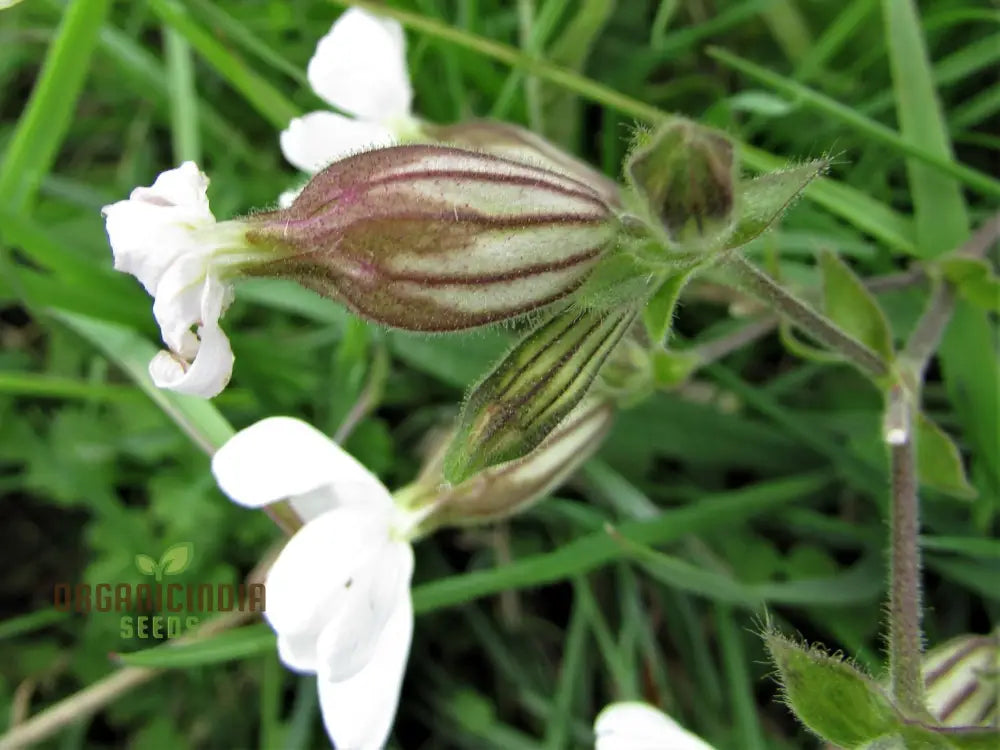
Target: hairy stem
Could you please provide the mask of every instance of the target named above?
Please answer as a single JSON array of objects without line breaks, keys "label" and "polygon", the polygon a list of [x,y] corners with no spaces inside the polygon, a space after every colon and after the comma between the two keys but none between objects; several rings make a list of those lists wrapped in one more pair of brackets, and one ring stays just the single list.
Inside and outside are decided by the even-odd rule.
[{"label": "hairy stem", "polygon": [[[892,694],[900,708],[912,717],[926,713],[924,699],[924,683],[921,671],[922,631],[919,530],[919,507],[914,420],[926,369],[938,346],[951,317],[956,301],[956,290],[949,282],[938,281],[930,300],[899,357],[900,369],[904,382],[893,387],[888,394],[885,435],[890,447],[891,477],[891,549],[889,617],[889,662]],[[985,222],[955,254],[981,258],[1000,234],[1000,212]]]},{"label": "hairy stem", "polygon": [[871,377],[882,377],[889,373],[889,366],[877,353],[842,330],[831,321],[797,298],[753,264],[738,254],[731,257],[730,266],[736,273],[740,282],[747,290],[767,303],[779,314],[803,330],[830,349],[842,355]]},{"label": "hairy stem", "polygon": [[913,429],[913,410],[903,389],[896,387],[890,392],[888,414],[898,415],[892,428],[887,434],[896,436],[890,439],[891,489],[890,522],[891,534],[889,624],[889,669],[892,694],[901,710],[909,716],[917,717],[925,713],[924,686],[921,670],[921,654],[923,649],[919,535],[919,513],[918,484]]}]

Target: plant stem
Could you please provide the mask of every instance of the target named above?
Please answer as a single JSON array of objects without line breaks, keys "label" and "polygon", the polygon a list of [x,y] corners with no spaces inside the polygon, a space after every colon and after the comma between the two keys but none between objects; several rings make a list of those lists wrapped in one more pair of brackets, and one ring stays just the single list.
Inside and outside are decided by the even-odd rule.
[{"label": "plant stem", "polygon": [[[904,382],[889,390],[885,433],[890,446],[891,478],[892,483],[890,516],[891,540],[889,623],[889,665],[892,695],[902,711],[913,718],[926,713],[923,677],[921,671],[922,631],[919,530],[919,505],[914,423],[925,371],[950,320],[956,301],[956,290],[948,281],[940,280],[899,357]],[[985,222],[955,254],[981,258],[1000,233],[1000,212]]]},{"label": "plant stem", "polygon": [[740,255],[735,253],[729,260],[730,267],[734,269],[741,284],[750,292],[770,304],[777,313],[787,318],[827,347],[843,356],[867,374],[874,377],[883,377],[889,373],[888,364],[874,351],[845,332],[828,319],[797,298],[770,277]]},{"label": "plant stem", "polygon": [[909,716],[918,717],[925,713],[924,684],[921,669],[922,638],[921,623],[922,616],[920,571],[918,483],[912,421],[912,409],[902,388],[896,387],[890,393],[889,413],[900,410],[906,422],[899,426],[901,441],[890,445],[891,481],[891,498],[890,517],[891,539],[889,619],[889,668],[892,695],[903,712]]}]

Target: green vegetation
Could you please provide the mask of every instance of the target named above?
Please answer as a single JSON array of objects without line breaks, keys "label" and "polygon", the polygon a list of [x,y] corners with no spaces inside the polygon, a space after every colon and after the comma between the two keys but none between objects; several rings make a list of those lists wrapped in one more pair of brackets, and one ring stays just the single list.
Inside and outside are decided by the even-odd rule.
[{"label": "green vegetation", "polygon": [[[144,630],[131,613],[57,611],[52,598],[58,584],[141,584],[155,580],[238,586],[283,537],[266,515],[236,507],[216,488],[208,455],[234,432],[268,415],[295,415],[334,436],[389,487],[401,487],[418,474],[425,435],[457,415],[462,398],[518,338],[512,325],[433,337],[380,328],[293,284],[261,279],[242,282],[224,322],[237,357],[232,384],[211,403],[154,388],[145,371],[160,342],[147,295],[132,277],[114,271],[100,209],[184,160],[195,160],[211,178],[211,207],[220,220],[270,206],[302,177],[282,159],[277,135],[293,117],[324,106],[303,74],[314,47],[347,0],[147,0],[29,0],[0,11],[0,483],[4,573],[0,582],[0,733],[37,715],[41,748],[325,748],[313,677],[292,675],[278,662],[271,630],[257,618],[193,609],[208,638],[151,650],[170,630]],[[438,533],[417,545],[413,596],[417,625],[393,740],[401,747],[530,750],[590,747],[592,719],[611,700],[646,699],[722,750],[818,747],[782,702],[762,632],[766,626],[848,654],[865,673],[885,678],[889,471],[881,395],[865,377],[798,329],[776,324],[761,303],[708,275],[664,292],[656,331],[675,315],[670,350],[654,364],[658,393],[619,414],[601,452],[555,495],[506,522]],[[772,231],[751,240],[745,255],[875,353],[926,369],[918,426],[926,640],[932,645],[1000,625],[1000,372],[995,241],[982,259],[940,257],[962,247],[998,206],[1000,12],[976,0],[912,2],[770,0],[393,0],[384,6],[405,23],[417,114],[439,124],[486,116],[521,123],[618,179],[634,130],[678,113],[731,135],[745,176],[830,155],[834,162]],[[954,312],[937,348],[906,346],[935,288],[932,276],[954,284]],[[96,683],[108,691],[85,711],[77,701],[63,722],[40,713]],[[869,683],[824,656],[822,665],[854,687]],[[881,703],[870,725],[894,727]],[[183,564],[163,554],[186,542]],[[791,653],[794,640],[769,639]]]}]

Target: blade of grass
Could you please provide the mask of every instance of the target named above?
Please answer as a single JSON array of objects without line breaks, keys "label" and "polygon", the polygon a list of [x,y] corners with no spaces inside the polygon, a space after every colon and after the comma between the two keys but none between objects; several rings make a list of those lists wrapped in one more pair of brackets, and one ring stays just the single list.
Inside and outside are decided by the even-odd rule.
[{"label": "blade of grass", "polygon": [[255,57],[293,80],[301,87],[308,89],[310,85],[303,69],[281,55],[255,34],[244,23],[230,15],[215,3],[204,0],[185,0],[187,5],[193,7],[198,14],[207,20],[212,29],[222,33]]},{"label": "blade of grass", "polygon": [[193,64],[190,46],[184,38],[174,29],[167,27],[164,31],[165,52],[171,120],[171,134],[174,162],[179,163],[190,160],[197,163],[201,163],[201,150],[199,130],[197,94],[195,88]]},{"label": "blade of grass", "polygon": [[[470,572],[420,585],[413,590],[414,611],[423,613],[462,603],[507,590],[535,587],[587,572],[628,555],[620,544],[603,531],[579,537],[554,551],[524,558],[508,565],[490,570]],[[664,512],[650,521],[629,521],[617,527],[618,534],[640,544],[664,543],[701,530],[741,522],[785,504],[804,498],[824,487],[831,478],[826,474],[807,474],[753,485],[744,489],[710,495],[684,508]]]},{"label": "blade of grass", "polygon": [[979,171],[956,162],[950,158],[930,150],[920,143],[916,142],[869,118],[852,108],[807,87],[718,47],[708,49],[709,56],[738,71],[807,106],[838,120],[864,137],[883,144],[903,154],[910,156],[955,178],[985,195],[1000,196],[1000,181]]},{"label": "blade of grass", "polygon": [[573,713],[573,702],[586,661],[587,629],[587,620],[578,601],[573,607],[566,631],[565,643],[555,691],[554,707],[546,728],[544,747],[548,750],[558,750],[570,746],[570,724]]},{"label": "blade of grass", "polygon": [[29,100],[17,123],[13,134],[0,162],[0,200],[9,211],[19,212],[32,201],[42,180],[49,171],[74,119],[71,115],[75,109],[90,67],[90,59],[110,6],[110,0],[78,0],[67,7],[54,38],[47,51],[45,60]]},{"label": "blade of grass", "polygon": [[149,0],[149,6],[162,22],[175,29],[238,93],[267,121],[277,128],[285,128],[290,121],[301,114],[301,110],[274,86],[254,71],[242,60],[223,46],[212,34],[197,23],[183,6],[172,0]]},{"label": "blade of grass", "polygon": [[164,669],[183,669],[245,659],[274,653],[276,648],[276,638],[272,629],[264,622],[226,631],[202,640],[196,640],[186,643],[169,643],[135,652],[115,654],[115,659],[124,665]]},{"label": "blade of grass", "polygon": [[234,434],[233,428],[208,400],[183,395],[157,388],[148,376],[148,364],[157,351],[155,347],[130,329],[56,309],[53,313],[55,318],[89,341],[123,369],[140,387],[199,447],[211,454]]},{"label": "blade of grass", "polygon": [[[882,0],[885,32],[896,99],[896,110],[902,137],[911,144],[939,158],[951,160],[953,156],[946,125],[934,85],[932,72],[916,6],[912,0]],[[906,161],[910,188],[913,200],[918,242],[918,252],[921,257],[934,257],[959,246],[969,234],[969,220],[960,188],[953,178],[912,157]]]},{"label": "blade of grass", "polygon": [[731,706],[742,748],[749,750],[765,750],[768,746],[763,734],[752,686],[752,680],[748,667],[748,659],[742,633],[737,625],[734,613],[730,607],[718,604],[715,608],[715,619],[722,655],[722,661],[731,700]]}]

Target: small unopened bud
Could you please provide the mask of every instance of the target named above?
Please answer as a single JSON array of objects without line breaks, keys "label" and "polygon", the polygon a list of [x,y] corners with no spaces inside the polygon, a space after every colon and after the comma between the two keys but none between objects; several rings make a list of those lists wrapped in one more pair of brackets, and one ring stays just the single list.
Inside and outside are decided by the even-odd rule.
[{"label": "small unopened bud", "polygon": [[733,144],[722,133],[677,117],[650,134],[640,135],[640,139],[627,161],[625,172],[639,199],[638,210],[646,214],[650,223],[658,223],[665,229],[669,240],[685,249],[702,249],[723,234],[733,221],[736,177]]},{"label": "small unopened bud", "polygon": [[441,126],[427,125],[425,130],[437,140],[464,148],[474,149],[540,166],[569,175],[594,189],[612,206],[621,206],[620,185],[581,160],[565,152],[553,144],[529,130],[510,123],[486,120],[472,120],[456,124]]},{"label": "small unopened bud", "polygon": [[586,395],[607,357],[620,341],[634,319],[637,311],[629,307],[605,311],[569,307],[529,333],[473,391],[463,407],[457,431],[444,461],[444,478],[454,485],[488,467],[524,456],[539,445]]},{"label": "small unopened bud", "polygon": [[598,398],[588,398],[576,407],[541,444],[522,458],[488,468],[456,485],[449,485],[442,476],[444,450],[440,450],[427,464],[414,485],[419,488],[417,504],[427,504],[435,507],[428,519],[434,525],[465,525],[484,522],[510,516],[522,510],[560,484],[578,469],[599,448],[611,425],[614,410],[608,401]]},{"label": "small unopened bud", "polygon": [[552,303],[576,289],[618,234],[618,220],[606,201],[594,189],[564,174],[491,155],[442,146],[400,146],[367,152],[336,162],[314,177],[289,208],[253,217],[255,228],[248,236],[252,243],[280,250],[283,257],[256,269],[258,274],[286,277],[347,305],[359,315],[386,325],[418,331],[462,330],[517,316]]},{"label": "small unopened bud", "polygon": [[926,690],[925,697],[929,711],[943,726],[954,727],[995,726],[1000,719],[1000,628],[989,635],[967,635],[958,637],[931,650],[924,657],[922,667]]}]

